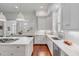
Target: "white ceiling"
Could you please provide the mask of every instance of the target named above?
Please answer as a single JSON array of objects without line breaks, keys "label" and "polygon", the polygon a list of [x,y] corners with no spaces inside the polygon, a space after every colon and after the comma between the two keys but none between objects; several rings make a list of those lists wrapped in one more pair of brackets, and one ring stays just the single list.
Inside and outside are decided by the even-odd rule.
[{"label": "white ceiling", "polygon": [[[0,3],[0,11],[5,12],[20,12],[18,11],[25,12],[33,12],[40,9],[47,9],[48,7],[51,3],[47,4],[49,3]],[[40,6],[43,6],[43,8],[40,8]],[[17,6],[18,6],[18,8],[14,8]]]}]

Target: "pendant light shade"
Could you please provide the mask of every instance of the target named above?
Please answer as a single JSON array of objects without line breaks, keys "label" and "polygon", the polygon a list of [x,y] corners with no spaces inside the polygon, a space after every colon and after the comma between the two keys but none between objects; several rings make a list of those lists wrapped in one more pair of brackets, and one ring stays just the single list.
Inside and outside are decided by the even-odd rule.
[{"label": "pendant light shade", "polygon": [[2,12],[0,14],[0,21],[6,21],[6,17],[4,16]]},{"label": "pendant light shade", "polygon": [[25,21],[24,17],[21,12],[17,15],[17,16],[16,20],[19,21]]}]

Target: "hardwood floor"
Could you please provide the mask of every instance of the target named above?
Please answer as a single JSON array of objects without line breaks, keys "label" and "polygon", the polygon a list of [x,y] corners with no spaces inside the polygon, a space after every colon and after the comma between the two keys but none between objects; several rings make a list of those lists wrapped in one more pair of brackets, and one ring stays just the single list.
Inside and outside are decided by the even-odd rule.
[{"label": "hardwood floor", "polygon": [[34,44],[33,47],[33,51],[32,56],[51,56],[51,54],[49,50],[47,45],[45,44]]}]

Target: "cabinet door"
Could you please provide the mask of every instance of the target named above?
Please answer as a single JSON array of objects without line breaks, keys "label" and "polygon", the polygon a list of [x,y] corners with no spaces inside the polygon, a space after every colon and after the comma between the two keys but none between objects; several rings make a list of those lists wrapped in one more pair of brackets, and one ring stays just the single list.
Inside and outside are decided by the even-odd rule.
[{"label": "cabinet door", "polygon": [[46,39],[48,47],[52,55],[53,55],[53,43],[48,37],[47,40]]},{"label": "cabinet door", "polygon": [[[10,54],[8,55],[19,56],[24,56],[25,54],[25,46],[23,45],[15,45],[17,46],[13,45],[15,46],[10,46],[11,52],[10,50]],[[11,49],[11,48],[12,48],[13,49]],[[17,53],[16,54],[16,52],[17,52]]]},{"label": "cabinet door", "polygon": [[46,44],[46,38],[43,36],[39,36],[41,35],[35,37],[35,44]]},{"label": "cabinet door", "polygon": [[78,27],[79,23],[79,4],[74,3],[68,4],[70,3],[65,4],[67,3],[63,4],[62,5],[62,11],[61,18],[62,16],[62,20],[61,24],[62,23],[61,27],[63,28],[61,29],[68,30],[79,30],[79,25]]},{"label": "cabinet door", "polygon": [[72,4],[71,5],[71,29],[75,30],[79,30],[79,4],[74,3]]},{"label": "cabinet door", "polygon": [[62,24],[61,25],[62,29],[70,29],[71,23],[71,8],[70,4],[66,3],[67,4],[62,4],[62,8],[61,15],[62,21],[61,22]]},{"label": "cabinet door", "polygon": [[59,51],[61,51],[57,45],[55,44],[53,44],[53,55],[56,56],[60,56],[61,54],[61,52]]},{"label": "cabinet door", "polygon": [[13,45],[8,46],[10,45],[0,45],[0,55],[5,56],[24,56],[25,54],[25,46],[21,45],[15,45],[17,46]]}]

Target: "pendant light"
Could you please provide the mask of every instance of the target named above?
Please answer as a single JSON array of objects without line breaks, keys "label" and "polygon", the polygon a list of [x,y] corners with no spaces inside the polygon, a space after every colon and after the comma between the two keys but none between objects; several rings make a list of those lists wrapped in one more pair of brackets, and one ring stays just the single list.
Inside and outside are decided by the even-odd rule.
[{"label": "pendant light", "polygon": [[19,13],[17,16],[16,20],[19,21],[25,21],[23,14],[20,12]]},{"label": "pendant light", "polygon": [[2,14],[4,13],[2,11],[0,14],[0,21],[6,21],[6,17]]}]

